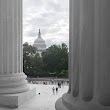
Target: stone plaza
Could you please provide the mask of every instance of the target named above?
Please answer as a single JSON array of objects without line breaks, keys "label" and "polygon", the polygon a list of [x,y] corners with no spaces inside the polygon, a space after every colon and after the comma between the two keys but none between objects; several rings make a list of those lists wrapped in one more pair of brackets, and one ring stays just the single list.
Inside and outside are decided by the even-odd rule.
[{"label": "stone plaza", "polygon": [[[8,108],[0,107],[0,110],[55,110],[55,104],[56,100],[62,96],[66,91],[67,93],[68,88],[68,87],[69,86],[65,85],[61,88],[58,89],[58,93],[53,94],[52,88],[58,86],[54,84],[55,85],[51,85],[35,84],[29,84],[29,86],[36,88],[36,96],[32,97],[31,99],[26,101],[26,102],[22,104],[17,108]],[[40,96],[39,94],[40,92]]]}]

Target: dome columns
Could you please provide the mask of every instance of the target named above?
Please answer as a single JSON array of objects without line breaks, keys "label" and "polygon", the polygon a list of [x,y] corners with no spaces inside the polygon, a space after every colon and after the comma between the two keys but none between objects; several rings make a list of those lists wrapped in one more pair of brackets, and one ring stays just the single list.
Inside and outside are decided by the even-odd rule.
[{"label": "dome columns", "polygon": [[68,92],[63,95],[56,103],[56,110],[109,110],[110,108],[110,56],[110,12],[109,14],[110,6],[110,1],[108,0],[70,0],[70,45],[69,50],[70,48],[69,55],[69,84],[69,88]]}]

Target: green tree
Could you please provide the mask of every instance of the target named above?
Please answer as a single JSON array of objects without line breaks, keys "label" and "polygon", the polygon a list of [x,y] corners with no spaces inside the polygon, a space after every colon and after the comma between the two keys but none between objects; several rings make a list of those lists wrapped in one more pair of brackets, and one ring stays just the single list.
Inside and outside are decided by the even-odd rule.
[{"label": "green tree", "polygon": [[42,57],[39,56],[39,54],[36,54],[36,48],[32,46],[27,43],[26,43],[24,44],[23,45],[23,64],[24,74],[25,72],[27,76],[37,77],[38,76],[43,76],[41,77],[49,76],[47,77],[52,76],[59,76],[57,77],[66,76],[67,78],[68,74],[68,49],[67,45],[63,43],[60,45],[53,45],[49,47],[46,51],[42,53]]},{"label": "green tree", "polygon": [[33,68],[33,72],[35,76],[38,76],[43,73],[43,61],[41,57],[40,58],[39,54],[36,54],[33,59],[33,64],[32,62]]},{"label": "green tree", "polygon": [[68,48],[66,44],[64,43],[61,44],[63,45],[53,45],[46,50],[47,51],[43,53],[42,56],[45,67],[46,68],[48,69],[46,70],[49,74],[49,72],[52,73],[57,73],[58,74],[62,72],[62,70],[68,70]]},{"label": "green tree", "polygon": [[33,69],[33,59],[35,55],[36,51],[36,48],[30,45],[26,42],[27,43],[23,44],[23,69],[24,73],[26,73],[28,75],[32,75],[33,71],[32,67]]}]

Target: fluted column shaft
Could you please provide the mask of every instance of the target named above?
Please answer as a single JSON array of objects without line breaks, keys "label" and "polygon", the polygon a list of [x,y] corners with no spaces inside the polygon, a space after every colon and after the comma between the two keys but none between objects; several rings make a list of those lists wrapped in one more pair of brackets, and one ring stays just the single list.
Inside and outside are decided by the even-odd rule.
[{"label": "fluted column shaft", "polygon": [[59,110],[109,110],[110,108],[110,56],[110,11],[109,13],[110,7],[110,0],[70,0],[70,49],[69,54],[70,52],[69,69],[69,79],[70,83],[68,92],[62,96],[62,99],[59,99],[56,103],[56,109]]},{"label": "fluted column shaft", "polygon": [[[28,90],[28,87],[25,79],[26,77],[23,72],[23,62],[22,37],[22,0],[0,0],[0,94],[7,93],[12,93],[23,92]],[[7,89],[9,90],[6,90]]]}]

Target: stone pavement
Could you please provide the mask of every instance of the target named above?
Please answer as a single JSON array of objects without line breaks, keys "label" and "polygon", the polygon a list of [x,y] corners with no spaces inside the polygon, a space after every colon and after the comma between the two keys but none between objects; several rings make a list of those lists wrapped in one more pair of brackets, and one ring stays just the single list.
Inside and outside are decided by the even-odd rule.
[{"label": "stone pavement", "polygon": [[[4,108],[0,107],[0,110],[55,110],[55,104],[56,100],[62,96],[66,91],[67,93],[68,87],[69,86],[65,86],[61,88],[59,88],[58,93],[59,94],[53,94],[52,88],[57,86],[55,85],[49,85],[35,84],[28,84],[31,86],[36,87],[36,96],[32,98],[20,106],[18,106],[20,107],[15,109],[9,108],[11,109],[7,108]],[[39,92],[40,94],[40,95],[38,94]]]}]

